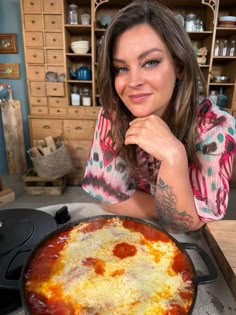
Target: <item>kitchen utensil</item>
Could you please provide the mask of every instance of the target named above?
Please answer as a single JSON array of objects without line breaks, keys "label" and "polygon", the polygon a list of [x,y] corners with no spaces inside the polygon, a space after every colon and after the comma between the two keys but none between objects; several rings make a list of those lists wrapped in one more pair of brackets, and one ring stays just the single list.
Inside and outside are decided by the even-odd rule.
[{"label": "kitchen utensil", "polygon": [[[188,261],[188,270],[185,271],[181,269],[182,263],[178,262],[178,268],[180,268],[182,273],[190,273],[193,284],[193,297],[191,301],[191,307],[187,314],[191,314],[194,306],[197,294],[197,288],[199,284],[209,283],[215,280],[217,276],[216,270],[210,258],[205,251],[195,244],[189,243],[180,243],[174,239],[171,235],[164,231],[157,225],[141,219],[131,218],[132,217],[113,215],[101,215],[93,217],[86,218],[65,226],[45,237],[36,247],[27,260],[21,275],[21,296],[25,310],[26,310],[27,314],[31,314],[27,301],[27,297],[25,295],[25,286],[26,276],[29,271],[28,268],[33,268],[32,261],[35,261],[35,257],[42,251],[45,245],[45,250],[53,240],[57,239],[60,235],[66,237],[71,230],[79,224],[88,223],[90,224],[85,232],[93,231],[94,227],[96,231],[104,220],[121,220],[121,222],[126,222],[127,226],[132,226],[131,230],[137,226],[138,226],[138,231],[145,234],[152,238],[158,235],[158,239],[168,242],[169,241],[175,243],[181,254],[182,259]],[[207,267],[209,273],[202,275],[198,275],[195,269],[191,259],[186,250],[195,250],[203,260]],[[95,254],[91,251],[91,255]],[[69,273],[73,271],[68,270]],[[64,239],[60,237],[61,240]],[[96,238],[94,242],[96,243]],[[145,270],[143,270],[144,274]],[[108,242],[109,244],[109,237]]]},{"label": "kitchen utensil", "polygon": [[213,77],[213,81],[217,83],[225,83],[229,81],[229,76],[223,75],[216,75]]}]

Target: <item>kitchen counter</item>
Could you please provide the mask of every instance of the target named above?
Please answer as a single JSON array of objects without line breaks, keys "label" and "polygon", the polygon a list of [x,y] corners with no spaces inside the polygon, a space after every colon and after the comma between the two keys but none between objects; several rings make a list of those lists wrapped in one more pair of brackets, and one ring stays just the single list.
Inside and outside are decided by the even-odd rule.
[{"label": "kitchen counter", "polygon": [[222,220],[220,221],[212,222],[207,225],[204,231],[205,236],[208,242],[210,248],[215,257],[216,260],[235,298],[236,298],[236,220]]},{"label": "kitchen counter", "polygon": [[[236,301],[227,284],[219,267],[216,265],[218,276],[216,281],[212,283],[199,285],[197,293],[197,297],[194,309],[192,315],[236,315]],[[68,206],[68,209],[71,216],[71,221],[75,221],[82,218],[96,215],[107,214],[101,207],[100,205],[92,203],[79,203],[73,204],[69,204],[57,205],[40,208],[42,210],[54,216],[57,210],[64,205]],[[172,236],[180,242],[186,242],[195,243],[205,250],[215,263],[215,258],[213,256],[205,238],[203,231],[198,231],[186,234],[172,234]],[[197,253],[192,250],[188,250],[189,255],[190,255],[196,270],[197,274],[206,274],[206,268],[204,263]],[[23,315],[26,313],[21,309],[16,310],[8,315]]]}]

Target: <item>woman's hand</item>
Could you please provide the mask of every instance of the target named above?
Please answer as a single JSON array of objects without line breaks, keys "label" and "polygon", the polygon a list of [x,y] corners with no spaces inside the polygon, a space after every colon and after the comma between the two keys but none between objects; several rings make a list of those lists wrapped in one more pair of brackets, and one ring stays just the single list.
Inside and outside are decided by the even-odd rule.
[{"label": "woman's hand", "polygon": [[136,144],[146,152],[151,155],[155,158],[160,161],[168,161],[172,166],[172,162],[176,161],[176,157],[186,156],[185,150],[183,145],[173,134],[166,123],[159,117],[155,115],[151,115],[141,118],[137,118],[130,122],[130,126],[126,133],[125,138],[125,145],[132,144]]}]

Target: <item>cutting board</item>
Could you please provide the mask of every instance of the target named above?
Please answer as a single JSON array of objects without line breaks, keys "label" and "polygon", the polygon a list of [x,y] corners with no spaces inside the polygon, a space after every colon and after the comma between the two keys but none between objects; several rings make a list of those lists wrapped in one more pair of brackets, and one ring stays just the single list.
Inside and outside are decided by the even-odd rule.
[{"label": "cutting board", "polygon": [[220,221],[212,222],[207,224],[204,230],[205,236],[208,242],[210,248],[217,261],[218,265],[222,272],[233,294],[236,299],[236,220],[222,220]]},{"label": "cutting board", "polygon": [[1,109],[3,126],[5,145],[7,155],[8,169],[9,174],[21,174],[25,172],[27,168],[26,159],[26,154],[24,138],[23,131],[23,127],[21,109],[21,105],[19,100],[14,100],[10,101],[5,101],[0,104]]}]

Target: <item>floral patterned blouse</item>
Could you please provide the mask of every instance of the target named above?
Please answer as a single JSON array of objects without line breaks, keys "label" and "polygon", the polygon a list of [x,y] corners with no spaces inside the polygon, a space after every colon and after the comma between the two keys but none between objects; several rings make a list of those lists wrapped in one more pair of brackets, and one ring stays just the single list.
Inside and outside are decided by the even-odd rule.
[{"label": "floral patterned blouse", "polygon": [[[210,99],[206,99],[199,107],[197,115],[197,120],[198,124],[196,144],[197,156],[200,162],[200,167],[192,162],[189,166],[189,174],[194,196],[196,208],[201,221],[206,222],[220,219],[225,215],[228,203],[229,183],[232,175],[233,159],[233,155],[236,150],[236,146],[235,119],[229,114],[211,103]],[[108,203],[118,203],[130,198],[135,191],[140,190],[151,194],[153,185],[143,177],[133,178],[129,175],[129,170],[124,160],[120,157],[114,155],[110,133],[111,129],[111,122],[105,117],[102,108],[98,116],[90,154],[87,161],[85,173],[82,185],[83,189],[92,196],[100,201]],[[154,171],[154,158],[140,149],[137,151],[140,167],[146,167],[149,173]]]}]

